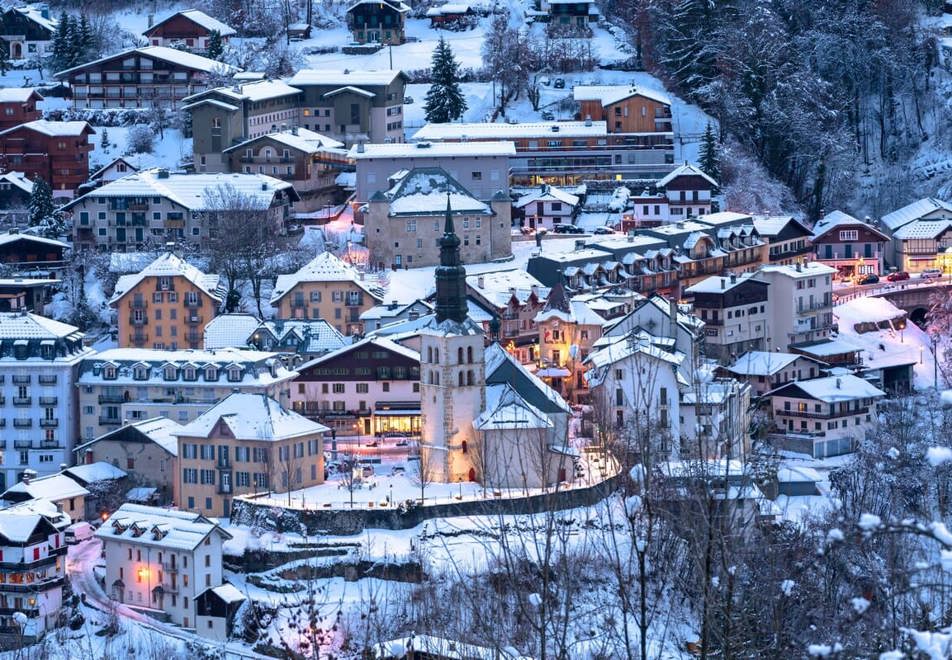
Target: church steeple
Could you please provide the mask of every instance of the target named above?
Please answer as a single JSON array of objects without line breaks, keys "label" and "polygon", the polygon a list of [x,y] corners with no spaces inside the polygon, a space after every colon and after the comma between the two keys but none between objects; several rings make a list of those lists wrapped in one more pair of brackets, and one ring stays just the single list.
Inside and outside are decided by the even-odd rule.
[{"label": "church steeple", "polygon": [[461,265],[460,250],[460,240],[455,232],[450,201],[450,195],[448,191],[444,233],[440,240],[440,264],[435,271],[436,289],[436,322],[451,320],[461,323],[466,319],[468,312],[466,299],[465,268]]}]

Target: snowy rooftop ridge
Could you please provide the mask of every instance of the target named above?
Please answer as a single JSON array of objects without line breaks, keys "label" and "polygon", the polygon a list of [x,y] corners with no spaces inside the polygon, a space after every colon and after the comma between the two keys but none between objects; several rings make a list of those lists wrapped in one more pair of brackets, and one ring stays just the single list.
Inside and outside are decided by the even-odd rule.
[{"label": "snowy rooftop ridge", "polygon": [[22,103],[28,101],[34,94],[40,99],[44,98],[33,87],[8,87],[6,88],[0,88],[0,103]]},{"label": "snowy rooftop ridge", "polygon": [[220,303],[224,297],[219,284],[220,276],[216,274],[206,274],[173,253],[169,252],[160,256],[138,274],[121,276],[117,282],[114,294],[110,300],[110,304],[115,304],[147,277],[183,277],[210,297]]},{"label": "snowy rooftop ridge", "polygon": [[21,501],[25,499],[44,499],[56,502],[64,499],[89,495],[89,491],[80,485],[73,479],[62,473],[31,479],[29,483],[21,481],[8,488],[0,497],[0,499],[11,501]]},{"label": "snowy rooftop ridge", "polygon": [[301,69],[285,81],[292,86],[310,85],[331,86],[376,86],[389,85],[398,77],[406,75],[401,71],[393,69],[381,70],[318,69]]},{"label": "snowy rooftop ridge", "polygon": [[952,214],[952,203],[937,198],[929,197],[918,200],[885,215],[881,219],[882,224],[889,229],[894,231],[907,224],[924,216],[940,211],[949,212],[943,216],[949,218],[948,214]]},{"label": "snowy rooftop ridge", "polygon": [[787,383],[769,392],[764,396],[782,396],[792,388],[797,388],[812,398],[827,403],[831,403],[861,399],[882,397],[887,394],[868,381],[852,374],[836,375]]},{"label": "snowy rooftop ridge", "polygon": [[103,440],[108,440],[113,436],[127,432],[126,429],[132,428],[154,442],[167,452],[173,456],[177,456],[178,452],[177,439],[174,435],[175,431],[181,428],[180,423],[165,417],[154,417],[149,419],[138,421],[132,421],[119,428],[104,434],[95,439],[76,447],[76,451]]},{"label": "snowy rooftop ridge", "polygon": [[230,395],[192,421],[172,433],[178,437],[209,437],[220,421],[228,426],[236,440],[256,440],[277,441],[304,436],[321,434],[329,430],[323,425],[308,419],[293,411],[285,409],[279,402],[264,394],[236,392]]},{"label": "snowy rooftop ridge", "polygon": [[554,186],[548,185],[544,185],[539,188],[528,193],[519,198],[513,205],[515,208],[522,208],[533,202],[542,201],[554,201],[564,203],[574,207],[579,203],[579,197]]},{"label": "snowy rooftop ridge", "polygon": [[604,107],[618,102],[633,96],[641,96],[665,105],[671,106],[671,99],[666,93],[659,91],[633,85],[576,85],[573,90],[573,97],[575,101],[581,101],[596,100],[601,102]]},{"label": "snowy rooftop ridge", "polygon": [[279,275],[275,284],[270,301],[273,305],[300,283],[311,282],[352,282],[358,286],[378,301],[383,299],[382,291],[363,279],[363,274],[351,265],[344,262],[333,254],[329,252],[322,252],[311,261],[292,274]]},{"label": "snowy rooftop ridge", "polygon": [[697,166],[686,162],[682,165],[677,167],[656,183],[656,187],[664,187],[679,176],[698,176],[708,181],[711,185],[716,187],[718,184],[714,179]]},{"label": "snowy rooftop ridge", "polygon": [[238,101],[246,100],[253,102],[294,95],[301,94],[302,90],[291,86],[281,80],[258,80],[242,83],[232,86],[223,86],[197,93],[183,99],[183,104],[190,104],[217,94]]},{"label": "snowy rooftop ridge", "polygon": [[[516,152],[514,143],[506,141],[452,142],[438,142],[419,141],[410,143],[368,144],[357,145],[348,152],[348,157],[358,160],[362,159],[383,158],[439,158],[475,156],[514,156]],[[441,124],[438,126],[459,126],[455,124]]]},{"label": "snowy rooftop ridge", "polygon": [[429,140],[437,141],[498,140],[508,140],[520,138],[575,137],[598,137],[607,135],[607,121],[541,121],[521,123],[492,123],[486,122],[464,123],[428,123],[416,132],[413,137],[414,141]]},{"label": "snowy rooftop ridge", "polygon": [[94,535],[106,542],[110,539],[120,539],[129,543],[181,550],[194,550],[210,533],[217,532],[226,540],[232,537],[215,522],[209,520],[200,514],[129,503],[123,503],[103,524]]},{"label": "snowy rooftop ridge", "polygon": [[756,351],[749,351],[736,359],[736,361],[725,369],[736,375],[755,376],[771,376],[792,364],[798,359],[806,360],[820,364],[817,360],[804,355],[782,352]]},{"label": "snowy rooftop ridge", "polygon": [[31,313],[23,314],[19,312],[0,313],[0,339],[56,339],[74,336],[78,338],[82,335],[77,327],[63,323]]},{"label": "snowy rooftop ridge", "polygon": [[94,61],[85,63],[54,73],[54,77],[59,78],[78,70],[115,59],[121,59],[133,54],[138,54],[207,73],[220,72],[227,75],[239,71],[236,67],[189,52],[162,46],[149,46],[145,47],[134,48],[107,56]]},{"label": "snowy rooftop ridge", "polygon": [[313,154],[323,150],[340,150],[342,156],[345,152],[343,143],[311,130],[300,128],[275,132],[249,139],[223,150],[224,154],[244,147],[249,144],[265,139],[271,139],[292,148],[308,154]]},{"label": "snowy rooftop ridge", "polygon": [[471,423],[475,429],[481,431],[534,429],[548,429],[554,426],[551,420],[540,410],[526,401],[509,383],[486,386],[486,409]]},{"label": "snowy rooftop ridge", "polygon": [[218,32],[220,36],[225,37],[231,36],[237,33],[235,29],[200,10],[194,9],[189,9],[176,12],[157,22],[145,31],[143,35],[149,35],[157,28],[177,16],[183,16],[211,32]]},{"label": "snowy rooftop ridge", "polygon": [[385,194],[389,201],[389,213],[390,217],[404,215],[432,215],[445,213],[448,204],[452,212],[472,214],[492,215],[493,211],[488,205],[475,198],[467,189],[442,168],[415,168],[404,174],[396,184]]},{"label": "snowy rooftop ridge", "polygon": [[0,135],[4,135],[20,129],[26,129],[35,131],[51,137],[81,137],[87,131],[93,134],[97,132],[85,121],[52,121],[40,119],[28,122],[12,127],[0,132]]}]

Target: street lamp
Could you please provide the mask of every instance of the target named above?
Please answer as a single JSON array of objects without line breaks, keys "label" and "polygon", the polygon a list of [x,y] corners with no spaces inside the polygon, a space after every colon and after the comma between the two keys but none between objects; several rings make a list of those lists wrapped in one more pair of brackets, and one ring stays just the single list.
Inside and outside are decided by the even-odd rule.
[{"label": "street lamp", "polygon": [[356,432],[357,436],[358,449],[359,447],[360,449],[361,443],[360,428],[359,421],[354,423],[354,428]]}]

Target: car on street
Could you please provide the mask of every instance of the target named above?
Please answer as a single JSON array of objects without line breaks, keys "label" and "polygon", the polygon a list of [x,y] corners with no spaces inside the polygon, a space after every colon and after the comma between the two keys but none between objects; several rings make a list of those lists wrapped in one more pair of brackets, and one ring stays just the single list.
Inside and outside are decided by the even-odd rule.
[{"label": "car on street", "polygon": [[572,224],[564,223],[557,223],[554,227],[554,232],[557,234],[584,234],[584,229],[576,226]]},{"label": "car on street", "polygon": [[920,274],[920,279],[928,279],[941,278],[943,275],[943,270],[936,268],[929,269],[923,270]]},{"label": "car on street", "polygon": [[870,273],[860,277],[857,281],[857,285],[867,285],[879,283],[880,279],[878,275]]},{"label": "car on street", "polygon": [[894,282],[906,280],[910,279],[909,273],[904,271],[897,271],[889,274],[886,279],[890,282]]},{"label": "car on street", "polygon": [[600,226],[595,228],[593,232],[596,235],[610,235],[615,233],[615,231],[612,227],[606,226]]}]

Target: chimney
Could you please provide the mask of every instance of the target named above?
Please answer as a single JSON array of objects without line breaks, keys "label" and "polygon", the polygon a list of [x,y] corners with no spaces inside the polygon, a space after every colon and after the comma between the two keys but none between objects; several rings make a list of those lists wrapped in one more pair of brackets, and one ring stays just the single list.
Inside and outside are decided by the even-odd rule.
[{"label": "chimney", "polygon": [[802,272],[802,264],[799,260],[796,264],[796,271],[798,272]]},{"label": "chimney", "polygon": [[735,273],[731,273],[730,276],[730,280],[731,284],[735,284],[737,280],[737,277]]},{"label": "chimney", "polygon": [[23,473],[21,479],[23,484],[29,485],[33,479],[37,476],[37,472],[32,469],[26,469]]},{"label": "chimney", "polygon": [[268,185],[266,181],[262,181],[261,184],[261,190],[263,191],[267,191],[268,189]]},{"label": "chimney", "polygon": [[837,377],[836,380],[836,387],[837,389],[841,389],[842,381],[841,383],[841,378]]},{"label": "chimney", "polygon": [[60,464],[59,468],[61,472],[66,470],[69,466],[65,463],[60,463]]},{"label": "chimney", "polygon": [[676,331],[678,315],[678,309],[676,300],[673,298],[669,298],[669,317],[671,325],[671,336],[676,339]]},{"label": "chimney", "polygon": [[485,288],[484,280],[484,276],[483,275],[479,275],[477,279],[477,285],[479,289]]},{"label": "chimney", "polygon": [[396,300],[392,300],[388,305],[388,309],[392,310],[397,308],[398,304]]},{"label": "chimney", "polygon": [[169,170],[166,168],[160,168],[157,172],[157,178],[160,179],[168,179],[169,177]]},{"label": "chimney", "polygon": [[361,140],[357,145],[357,153],[364,153],[365,149],[364,144]]},{"label": "chimney", "polygon": [[726,287],[726,281],[723,277],[721,278],[720,279],[721,288],[723,291]]},{"label": "chimney", "polygon": [[591,127],[592,125],[592,120],[591,115],[586,115],[584,122],[585,127]]}]

